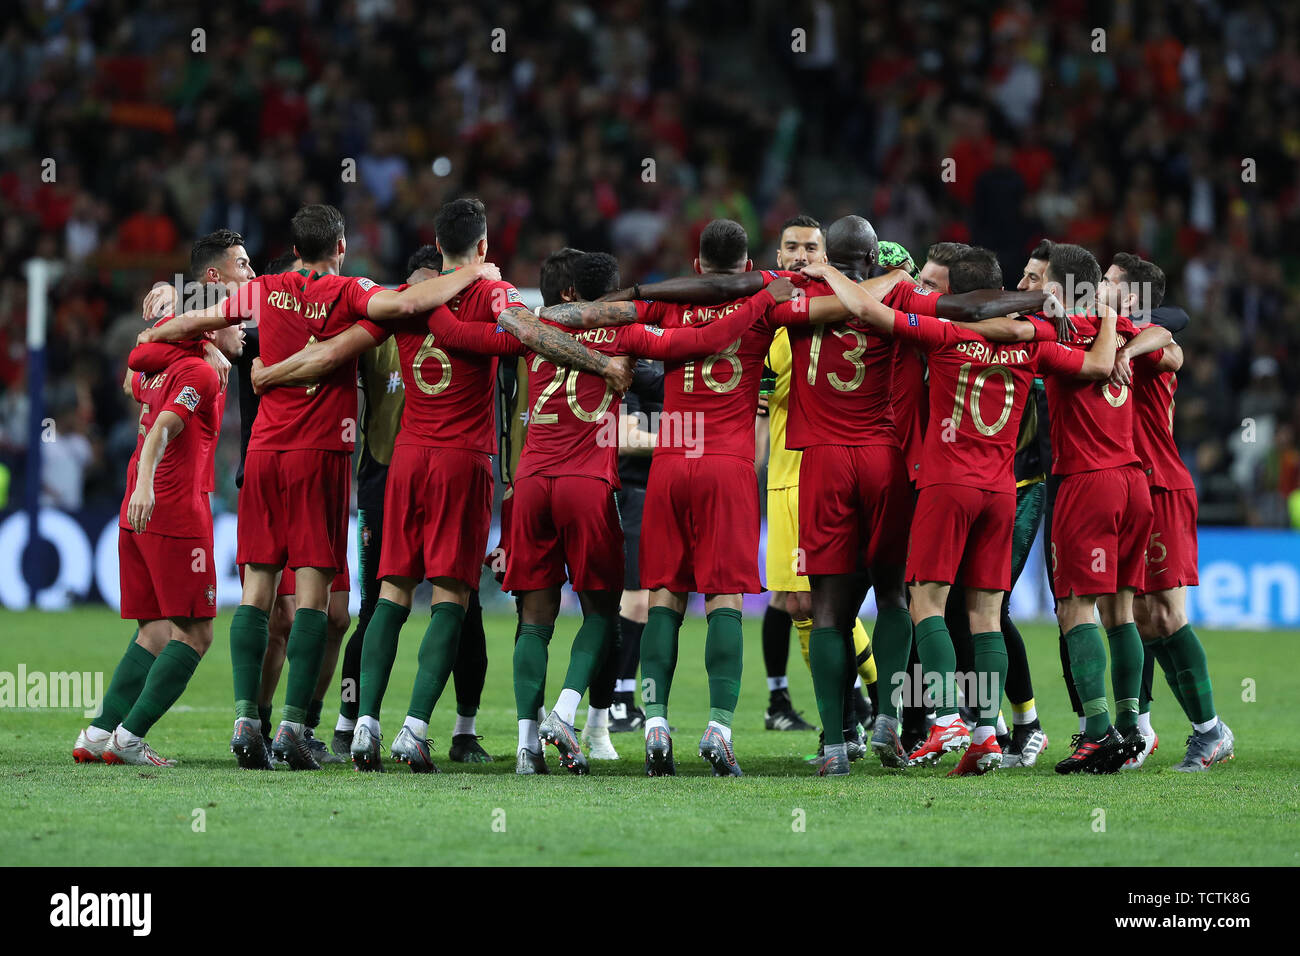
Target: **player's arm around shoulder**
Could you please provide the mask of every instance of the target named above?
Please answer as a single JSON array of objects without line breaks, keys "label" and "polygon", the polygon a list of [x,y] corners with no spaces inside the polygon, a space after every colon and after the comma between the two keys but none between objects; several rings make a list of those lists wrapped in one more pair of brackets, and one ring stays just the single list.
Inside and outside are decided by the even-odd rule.
[{"label": "player's arm around shoulder", "polygon": [[621,395],[632,384],[633,362],[628,356],[608,356],[588,348],[566,331],[542,322],[523,306],[512,306],[499,313],[498,323],[528,348],[559,366],[574,368],[601,376],[614,391]]},{"label": "player's arm around shoulder", "polygon": [[601,301],[592,302],[566,302],[542,308],[537,315],[555,325],[573,329],[586,329],[633,324],[641,321],[641,314],[637,303],[632,301]]},{"label": "player's arm around shoulder", "polygon": [[[895,310],[887,306],[861,285],[849,279],[829,263],[819,263],[804,267],[803,274],[826,281],[836,297],[853,316],[882,334],[893,334],[895,326]],[[819,297],[810,303],[809,309],[824,297]]]},{"label": "player's arm around shoulder", "polygon": [[377,343],[376,339],[370,328],[359,323],[326,340],[310,344],[283,361],[267,366],[258,358],[253,360],[250,378],[255,393],[261,394],[273,387],[308,385],[315,383]]},{"label": "player's arm around shoulder", "polygon": [[1000,316],[976,322],[968,322],[956,321],[952,323],[955,327],[975,332],[991,342],[1006,343],[1020,343],[1034,341],[1036,336],[1033,324],[1008,316]]},{"label": "player's arm around shoulder", "polygon": [[427,312],[448,302],[472,283],[481,279],[494,282],[501,280],[500,270],[493,263],[485,262],[463,266],[447,274],[433,277],[412,284],[400,291],[382,289],[371,295],[366,303],[366,316],[375,321],[388,321]]}]

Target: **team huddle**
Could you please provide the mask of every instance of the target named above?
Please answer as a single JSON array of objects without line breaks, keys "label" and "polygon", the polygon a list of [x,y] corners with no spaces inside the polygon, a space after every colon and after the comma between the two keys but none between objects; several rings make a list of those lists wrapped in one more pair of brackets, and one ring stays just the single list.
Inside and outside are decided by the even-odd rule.
[{"label": "team huddle", "polygon": [[[339,274],[346,251],[343,216],[330,205],[304,206],[291,221],[294,252],[255,277],[239,234],[224,229],[195,243],[190,278],[227,293],[187,312],[164,290],[151,293],[123,386],[142,408],[119,524],[122,617],[139,623],[96,718],[74,744],[75,760],[170,767],[143,739],[180,696],[211,641],[216,592],[210,491],[231,363],[238,363],[242,431],[237,556],[243,590],[230,630],[236,720],[229,746],[241,768],[310,770],[348,758],[357,771],[383,770],[380,712],[417,585],[429,580],[433,594],[406,717],[387,750],[414,772],[436,772],[428,724],[450,681],[458,710],[449,755],[456,762],[489,761],[474,728],[488,661],[477,587],[486,562],[518,605],[512,673],[518,720],[517,774],[547,773],[546,743],[573,774],[616,755],[609,733],[643,729],[647,776],[676,773],[668,707],[689,596],[704,595],[709,713],[696,750],[718,776],[742,776],[732,736],[743,665],[742,596],[762,592],[755,420],[770,424],[767,584],[773,595],[763,626],[770,730],[812,729],[792,707],[784,667],[793,623],[810,670],[822,732],[816,774],[841,776],[866,752],[900,770],[961,753],[950,777],[1034,765],[1049,743],[1038,717],[1025,649],[1007,600],[1041,525],[1061,632],[1061,662],[1080,727],[1056,771],[1108,773],[1141,766],[1158,744],[1149,711],[1156,662],[1193,729],[1179,770],[1202,771],[1233,756],[1233,734],[1216,714],[1204,651],[1186,618],[1186,586],[1197,584],[1196,492],[1172,438],[1182,310],[1162,306],[1164,275],[1153,263],[1121,253],[1104,273],[1086,248],[1043,240],[1010,291],[991,251],[947,242],[932,247],[922,268],[857,215],[822,226],[805,215],[784,224],[774,270],[754,270],[745,229],[722,218],[703,228],[693,276],[622,288],[613,256],[559,249],[543,266],[536,314],[488,259],[487,213],[479,200],[454,199],[436,215],[436,246],[419,249],[398,289]],[[352,457],[360,441],[357,487],[362,613],[344,656],[332,748],[315,736],[346,632]],[[583,612],[560,693],[545,706],[548,654],[567,581]],[[489,554],[496,454],[505,483],[500,546]],[[287,660],[283,716],[272,736],[271,701]],[[879,610],[872,634],[856,616],[870,591]],[[656,409],[658,427],[640,431],[628,409]],[[590,704],[581,737],[574,725],[583,695]]]}]

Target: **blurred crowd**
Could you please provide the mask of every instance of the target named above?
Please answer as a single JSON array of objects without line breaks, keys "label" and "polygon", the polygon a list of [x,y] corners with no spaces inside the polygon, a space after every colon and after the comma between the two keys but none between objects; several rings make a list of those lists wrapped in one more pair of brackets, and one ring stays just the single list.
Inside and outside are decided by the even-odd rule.
[{"label": "blurred crowd", "polygon": [[118,384],[146,288],[185,269],[191,239],[218,226],[241,231],[257,269],[286,248],[288,217],[302,202],[331,201],[347,215],[347,271],[394,283],[413,248],[432,239],[433,212],[444,199],[474,193],[488,204],[490,256],[517,286],[535,285],[541,258],[563,244],[617,253],[629,278],[647,279],[688,270],[702,224],[724,215],[747,226],[756,265],[770,265],[780,222],[799,211],[829,220],[856,211],[920,259],[931,241],[964,240],[994,248],[1011,285],[1040,236],[1086,244],[1106,267],[1113,251],[1134,251],[1161,264],[1170,278],[1167,300],[1192,314],[1178,396],[1177,440],[1199,486],[1203,522],[1288,525],[1287,500],[1300,486],[1300,372],[1300,244],[1285,240],[1300,230],[1300,6],[1256,0],[854,3],[820,0],[798,5],[728,0],[427,4],[409,0],[268,0],[206,4],[164,0],[19,1],[0,27],[0,468],[0,495],[17,504],[27,437],[24,261],[35,254],[66,263],[52,298],[46,403],[60,450],[48,447],[44,499],[58,506],[117,505],[136,428]]}]

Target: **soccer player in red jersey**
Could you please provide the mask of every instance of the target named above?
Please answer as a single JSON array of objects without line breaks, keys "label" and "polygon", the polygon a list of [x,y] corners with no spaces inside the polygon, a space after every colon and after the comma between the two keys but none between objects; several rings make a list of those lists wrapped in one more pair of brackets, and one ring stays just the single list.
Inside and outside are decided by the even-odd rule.
[{"label": "soccer player in red jersey", "polygon": [[[489,457],[498,448],[492,399],[496,381],[497,354],[518,354],[518,343],[499,329],[521,335],[541,353],[608,377],[613,387],[626,387],[630,363],[592,352],[558,329],[546,328],[523,305],[515,287],[494,278],[466,286],[447,308],[400,322],[394,326],[407,398],[386,485],[380,596],[362,648],[360,711],[350,751],[357,769],[379,770],[379,710],[416,583],[423,578],[433,581],[433,602],[407,718],[392,745],[392,755],[416,772],[434,772],[427,723],[455,662],[460,630],[471,589],[476,588],[490,524],[492,484]],[[487,255],[486,214],[480,201],[462,198],[443,205],[434,226],[445,269],[472,273]],[[287,361],[254,371],[255,385],[274,394],[288,386],[332,374],[373,343],[363,329],[352,329],[320,348],[308,349]]]},{"label": "soccer player in red jersey", "polygon": [[137,446],[128,467],[128,481],[119,519],[119,551],[122,618],[138,620],[140,630],[114,676],[105,709],[121,704],[122,685],[133,673],[140,684],[138,694],[102,749],[104,762],[163,767],[175,765],[155,753],[142,738],[182,694],[197,665],[211,643],[216,604],[212,517],[206,494],[212,472],[211,459],[220,425],[218,396],[222,389],[215,371],[198,355],[183,355],[158,374],[131,376],[132,394],[142,405]]},{"label": "soccer player in red jersey", "polygon": [[[243,598],[230,627],[237,715],[231,745],[241,767],[265,766],[256,699],[267,640],[267,615],[275,599],[277,578],[284,567],[295,569],[297,606],[287,653],[290,668],[284,713],[273,749],[294,769],[320,769],[304,737],[304,726],[324,652],[330,582],[345,565],[351,453],[357,424],[354,360],[336,369],[326,380],[304,389],[279,389],[262,400],[251,437],[239,505],[241,531],[236,561],[245,566]],[[482,264],[393,293],[368,279],[341,276],[339,270],[347,249],[342,215],[333,206],[315,205],[301,208],[290,223],[295,249],[305,265],[301,271],[255,278],[216,307],[191,312],[142,334],[141,341],[174,341],[249,318],[257,319],[262,357],[272,363],[290,356],[312,340],[330,338],[359,323],[376,342],[385,334],[375,322],[421,313],[440,305],[480,277],[499,279],[496,267]]]},{"label": "soccer player in red jersey", "polygon": [[[1114,360],[1114,336],[1103,337],[1088,354],[1056,344],[993,344],[973,329],[889,308],[831,267],[812,266],[804,272],[825,278],[863,323],[921,347],[928,355],[930,410],[919,480],[920,490],[907,553],[906,579],[911,583],[911,616],[927,681],[939,680],[938,719],[927,741],[910,757],[909,764],[934,762],[946,752],[966,745],[970,739],[956,709],[954,652],[943,616],[949,590],[958,581],[965,587],[975,647],[979,715],[975,743],[953,774],[982,773],[1001,763],[995,730],[1007,660],[999,623],[1002,599],[1010,587],[1012,526],[1016,499],[1012,466],[1019,421],[1036,371],[1096,380],[1109,376]],[[876,725],[895,723],[893,716],[882,715]],[[1000,285],[1000,273],[983,284]],[[998,410],[990,423],[984,408]],[[902,750],[894,739],[895,757]]]},{"label": "soccer player in red jersey", "polygon": [[[1065,632],[1074,683],[1084,710],[1085,728],[1073,739],[1074,751],[1056,766],[1057,772],[1116,772],[1124,761],[1141,753],[1145,745],[1136,722],[1142,674],[1142,645],[1133,617],[1133,597],[1144,584],[1145,552],[1152,519],[1149,489],[1133,444],[1133,407],[1127,386],[1086,384],[1054,378],[1047,381],[1054,473],[1062,477],[1055,508],[1051,554],[1058,619]],[[1109,335],[1112,310],[1100,305],[1103,318],[1099,327],[1094,305],[1102,273],[1093,255],[1078,245],[1054,243],[1045,273],[1045,288],[1063,302],[1075,330],[1070,344],[1089,344],[1097,335]],[[1119,318],[1116,327],[1132,357],[1162,347],[1172,339],[1166,330],[1154,327],[1141,333],[1142,342],[1132,341],[1138,333],[1128,318]],[[1106,650],[1093,619],[1098,607],[1107,630],[1116,716],[1112,726],[1105,690]],[[1055,338],[1058,331],[1039,317],[1033,323],[1042,337]]]},{"label": "soccer player in red jersey", "polygon": [[[225,389],[231,362],[242,350],[242,330],[233,326],[180,346],[139,346],[129,358],[124,390],[134,397],[141,381],[150,381],[184,359],[198,358],[209,363],[219,383],[210,408],[192,420],[191,440],[201,440],[203,447],[198,453],[203,462],[203,491],[215,489],[213,456],[226,397]],[[165,618],[140,625],[114,674],[100,715],[78,735],[72,756],[79,762],[101,761],[115,729],[137,702],[154,661],[167,644],[173,632]],[[241,236],[228,230],[219,230],[196,241],[191,254],[191,274],[201,283],[217,283],[232,289],[253,276]],[[157,307],[175,300],[174,286],[165,285],[166,293],[149,292],[141,311],[147,317],[154,316]],[[211,562],[210,545],[202,559],[190,558],[190,565]],[[168,471],[176,464],[174,458],[168,458]],[[140,355],[141,349],[154,351],[152,355]],[[173,445],[173,455],[183,454]],[[143,747],[135,756],[146,755]],[[172,655],[186,656],[177,649]],[[153,763],[154,754],[146,762]]]},{"label": "soccer player in red jersey", "polygon": [[[1152,531],[1146,546],[1145,584],[1134,604],[1134,616],[1147,656],[1158,661],[1175,696],[1193,726],[1184,758],[1174,770],[1198,773],[1233,756],[1234,734],[1216,714],[1205,652],[1186,615],[1186,587],[1198,584],[1196,527],[1198,503],[1194,484],[1173,440],[1174,396],[1183,353],[1173,343],[1132,360],[1131,387],[1135,414],[1134,445],[1149,484],[1153,516]],[[1165,276],[1157,265],[1130,253],[1116,254],[1102,281],[1098,294],[1107,305],[1131,319],[1137,329],[1147,328],[1164,298]],[[1125,769],[1140,767],[1159,740],[1150,725],[1149,694],[1143,693],[1137,721],[1146,745],[1142,753],[1124,764]],[[1116,364],[1126,372],[1131,360],[1123,349]]]},{"label": "soccer player in red jersey", "polygon": [[[788,334],[793,362],[791,399],[785,446],[803,451],[800,470],[799,550],[803,573],[810,578],[814,627],[810,636],[809,657],[825,739],[818,775],[840,775],[848,772],[847,734],[861,753],[862,747],[846,697],[856,672],[855,646],[851,634],[868,587],[875,586],[879,610],[875,638],[876,652],[905,658],[912,641],[902,577],[911,500],[890,404],[894,343],[872,331],[849,323],[791,328]],[[873,228],[859,216],[839,219],[827,229],[827,258],[858,282],[876,263],[879,248]],[[821,295],[840,306],[830,287],[818,281],[805,289],[810,301],[788,304],[776,313],[811,307]]]},{"label": "soccer player in red jersey", "polygon": [[[540,757],[529,744],[539,736],[558,748],[563,766],[578,774],[589,769],[572,725],[578,704],[599,662],[612,644],[623,580],[622,533],[616,506],[618,430],[615,395],[599,377],[563,368],[538,355],[529,363],[529,428],[515,481],[515,508],[504,587],[522,596],[522,624],[514,655],[516,693],[520,732],[517,772],[536,773]],[[673,329],[633,324],[578,332],[576,339],[599,351],[663,360],[669,365],[702,359],[720,350],[763,319],[770,305],[788,299],[794,288],[788,280],[780,280],[713,321]],[[584,621],[574,641],[568,671],[558,701],[538,728],[531,719],[540,704],[545,680],[547,649],[559,609],[560,589],[567,576],[582,601]]]}]

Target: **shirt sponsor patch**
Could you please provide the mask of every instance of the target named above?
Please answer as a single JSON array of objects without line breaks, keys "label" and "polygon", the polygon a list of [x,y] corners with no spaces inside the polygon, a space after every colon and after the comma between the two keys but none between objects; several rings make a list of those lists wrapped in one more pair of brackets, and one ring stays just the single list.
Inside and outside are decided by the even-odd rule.
[{"label": "shirt sponsor patch", "polygon": [[507,294],[508,301],[514,301],[512,302],[522,301],[522,295],[515,287],[511,287]]},{"label": "shirt sponsor patch", "polygon": [[358,278],[357,282],[360,288],[364,291],[368,291],[376,285],[373,281],[367,278]]},{"label": "shirt sponsor patch", "polygon": [[643,327],[645,331],[658,336],[662,336],[665,330],[661,327],[656,325],[648,325]]},{"label": "shirt sponsor patch", "polygon": [[191,386],[185,386],[175,399],[175,404],[181,405],[186,408],[193,414],[200,402],[200,396],[196,389]]},{"label": "shirt sponsor patch", "polygon": [[916,327],[920,324],[916,314],[907,313],[908,325],[911,327]]},{"label": "shirt sponsor patch", "polygon": [[933,290],[927,288],[919,284],[914,287],[914,292],[921,295],[929,295],[933,293]]}]

